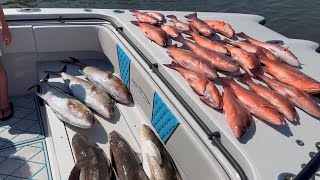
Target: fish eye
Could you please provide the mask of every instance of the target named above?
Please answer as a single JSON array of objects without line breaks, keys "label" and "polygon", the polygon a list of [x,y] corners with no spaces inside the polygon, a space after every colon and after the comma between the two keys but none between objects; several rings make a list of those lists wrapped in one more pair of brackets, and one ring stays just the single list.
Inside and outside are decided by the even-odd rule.
[{"label": "fish eye", "polygon": [[86,115],[90,115],[91,113],[88,111],[86,111]]}]

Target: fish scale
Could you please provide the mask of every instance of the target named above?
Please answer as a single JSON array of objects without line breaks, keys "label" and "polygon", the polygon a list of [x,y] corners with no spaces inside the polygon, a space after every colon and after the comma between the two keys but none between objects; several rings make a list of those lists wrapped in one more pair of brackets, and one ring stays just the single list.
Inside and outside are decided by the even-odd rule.
[{"label": "fish scale", "polygon": [[43,95],[39,94],[36,94],[40,97],[45,100],[50,107],[55,113],[60,120],[80,128],[92,128],[95,123],[95,119],[91,110],[79,101],[72,97],[50,86],[49,90]]},{"label": "fish scale", "polygon": [[[104,152],[93,140],[86,136],[78,133],[73,136],[72,141],[72,147],[75,155],[76,163],[69,177],[69,180],[89,180],[93,179],[106,180],[111,180],[111,170],[109,161]],[[74,169],[79,169],[78,171],[74,171]]]},{"label": "fish scale", "polygon": [[142,124],[141,129],[141,148],[143,160],[143,167],[146,173],[150,179],[155,180],[182,180],[180,174],[170,156],[170,155],[167,151],[164,146],[158,138],[150,127],[144,124]]},{"label": "fish scale", "polygon": [[[133,99],[131,94],[125,84],[121,79],[116,76],[115,76],[110,72],[101,70],[101,69],[91,66],[89,66],[83,63],[77,59],[72,57],[68,57],[72,60],[72,62],[66,61],[62,61],[62,62],[79,66],[83,70],[79,70],[79,72],[86,76],[90,81],[105,91],[114,99],[119,102],[123,104],[129,105],[129,104],[133,103]],[[119,88],[115,92],[115,87]]]},{"label": "fish scale", "polygon": [[111,156],[113,159],[113,165],[116,169],[117,177],[121,180],[148,180],[148,178],[143,169],[137,160],[135,153],[132,149],[131,147],[121,135],[116,131],[112,131],[109,135],[110,139],[110,152]]},{"label": "fish scale", "polygon": [[101,89],[100,87],[96,86],[92,83],[82,79],[73,76],[66,73],[61,73],[61,75],[64,80],[69,87],[75,97],[103,116],[108,119],[112,117],[114,109],[114,103],[113,101],[106,92]]}]

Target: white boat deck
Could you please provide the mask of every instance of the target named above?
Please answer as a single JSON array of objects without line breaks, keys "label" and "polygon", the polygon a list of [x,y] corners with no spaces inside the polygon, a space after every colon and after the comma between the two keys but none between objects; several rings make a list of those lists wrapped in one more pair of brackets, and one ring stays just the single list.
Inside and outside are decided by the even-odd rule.
[{"label": "white boat deck", "polygon": [[[88,17],[108,18],[116,21],[117,25],[123,27],[123,31],[152,63],[157,63],[162,74],[209,128],[213,132],[218,130],[221,134],[221,142],[232,155],[244,170],[249,179],[277,179],[284,173],[298,173],[301,169],[301,165],[308,162],[311,158],[309,153],[318,151],[315,144],[320,141],[319,121],[297,108],[300,118],[300,124],[296,125],[289,123],[283,127],[272,127],[258,120],[253,125],[242,140],[238,141],[233,135],[224,118],[223,114],[208,107],[201,102],[184,79],[176,72],[161,65],[170,63],[172,59],[167,56],[166,49],[158,46],[146,39],[139,28],[129,23],[135,18],[126,9],[124,14],[115,14],[112,9],[94,9],[90,12],[79,9],[42,9],[42,12],[28,13],[20,13],[13,9],[4,11],[11,19],[28,18],[55,18],[59,15],[69,18]],[[0,122],[0,179],[17,179],[22,178],[43,179],[67,179],[74,162],[70,143],[72,136],[80,129],[69,126],[58,120],[48,106],[39,109],[34,96],[13,97],[16,113],[12,120],[5,122]],[[62,64],[51,62],[40,64],[37,71],[29,68],[40,58],[47,58],[57,51],[100,51],[100,44],[105,53],[115,51],[115,47],[110,47],[111,38],[109,38],[105,29],[97,28],[98,35],[96,40],[86,39],[83,34],[77,32],[71,24],[58,22],[44,25],[40,23],[36,26],[28,25],[26,37],[23,27],[18,22],[15,31],[19,35],[19,40],[12,43],[11,47],[3,49],[4,55],[9,54],[10,61],[6,66],[23,69],[19,75],[11,74],[18,82],[10,87],[24,87],[35,80],[34,71],[40,79],[44,77],[43,69],[58,70],[62,69]],[[137,53],[122,38],[118,38],[130,52],[131,63],[141,64],[144,69],[143,75],[154,81],[153,85],[161,89],[170,101],[170,106],[176,108],[179,112],[180,125],[177,130],[183,129],[185,133],[174,134],[167,146],[174,153],[173,157],[178,159],[188,177],[200,177],[212,172],[203,170],[207,165],[220,172],[225,172],[225,176],[218,176],[222,179],[239,179],[238,175],[222,153],[213,145],[204,132],[170,93],[163,85]],[[320,81],[319,54],[315,51],[320,45],[311,41],[292,39],[283,36],[259,24],[264,18],[260,16],[253,15],[221,13],[210,13],[200,12],[199,17],[203,19],[214,19],[226,21],[232,25],[237,32],[244,32],[253,37],[263,41],[272,40],[280,40],[284,42],[284,47],[288,47],[300,60],[303,64],[301,71]],[[99,122],[92,130],[80,130],[91,137],[108,153],[108,133],[117,128],[127,138],[135,150],[139,153],[139,123],[151,123],[143,112],[151,106],[154,91],[142,91],[151,102],[141,107],[137,106],[129,107],[118,104],[113,120],[107,121],[97,117]],[[197,147],[188,151],[194,151],[196,155],[185,158],[184,152],[176,149],[192,144]],[[194,168],[192,162],[205,157],[208,161],[203,162],[204,168]],[[167,12],[161,13],[177,15],[180,20],[187,21],[183,16],[190,12]],[[110,69],[110,65],[103,61],[89,61],[100,67]],[[49,30],[56,35],[49,44],[46,35]],[[77,76],[80,76],[75,67],[68,65],[70,72]],[[57,84],[62,82],[61,78],[54,77],[49,80]],[[143,77],[134,81],[145,86]],[[186,143],[180,140],[187,136],[191,140]],[[31,81],[24,81],[24,75],[32,77]],[[295,140],[302,140],[305,145],[299,146]],[[43,147],[41,152],[36,151],[35,146]],[[21,60],[29,60],[30,64],[22,64]],[[116,58],[116,54],[112,54],[110,59]],[[39,156],[44,153],[44,160]],[[89,43],[81,43],[83,39]],[[13,66],[14,62],[20,66]],[[64,46],[69,48],[61,50]],[[136,86],[135,91],[140,92]],[[117,30],[112,30],[115,35]],[[29,151],[33,153],[21,153]],[[22,157],[18,161],[16,157]],[[50,168],[46,162],[50,162]],[[22,44],[27,41],[28,45]],[[151,114],[151,109],[147,116]],[[35,163],[40,161],[40,165]],[[204,156],[195,156],[201,154]]]}]

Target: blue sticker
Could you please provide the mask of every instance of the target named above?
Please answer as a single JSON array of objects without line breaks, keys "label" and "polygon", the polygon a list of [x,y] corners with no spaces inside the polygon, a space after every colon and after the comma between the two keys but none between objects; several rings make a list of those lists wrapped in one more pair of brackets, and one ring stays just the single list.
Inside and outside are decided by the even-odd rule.
[{"label": "blue sticker", "polygon": [[120,46],[118,43],[116,46],[118,58],[119,64],[119,66],[121,78],[124,82],[127,87],[129,88],[130,84],[130,60],[128,56]]},{"label": "blue sticker", "polygon": [[153,104],[152,123],[152,124],[156,130],[163,142],[166,143],[172,134],[180,123],[171,111],[163,101],[159,95],[155,92],[154,95]]}]

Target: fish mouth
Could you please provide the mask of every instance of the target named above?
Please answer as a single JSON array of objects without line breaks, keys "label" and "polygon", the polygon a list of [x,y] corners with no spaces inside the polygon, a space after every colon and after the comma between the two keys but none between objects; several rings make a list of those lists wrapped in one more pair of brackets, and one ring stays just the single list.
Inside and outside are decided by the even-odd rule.
[{"label": "fish mouth", "polygon": [[96,124],[98,123],[95,117],[92,115],[92,117],[86,120],[85,126],[89,128],[91,128]]},{"label": "fish mouth", "polygon": [[113,116],[114,112],[114,108],[108,108],[108,113],[110,118]]},{"label": "fish mouth", "polygon": [[113,141],[114,142],[120,139],[120,137],[119,133],[115,130],[113,130],[113,131],[109,133],[110,141],[110,145]]},{"label": "fish mouth", "polygon": [[151,130],[150,127],[145,124],[142,124],[141,127],[141,135],[142,139],[146,140],[148,136],[148,134],[149,134]]}]

